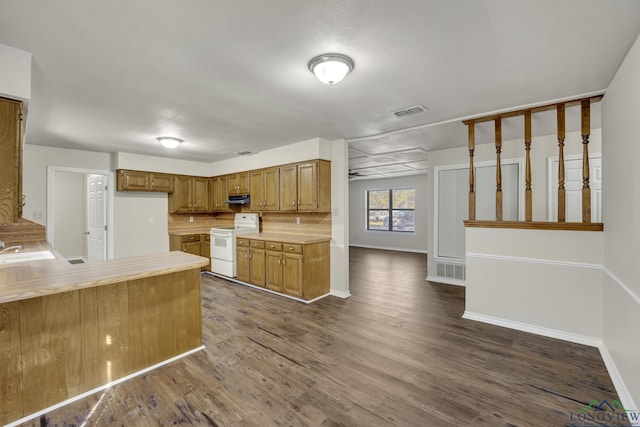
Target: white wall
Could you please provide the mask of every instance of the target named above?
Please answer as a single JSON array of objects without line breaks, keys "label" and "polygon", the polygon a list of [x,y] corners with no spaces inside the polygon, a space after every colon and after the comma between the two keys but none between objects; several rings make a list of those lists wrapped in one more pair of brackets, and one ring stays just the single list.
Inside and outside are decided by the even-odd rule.
[{"label": "white wall", "polygon": [[[603,146],[603,196],[604,252],[603,333],[603,340],[614,364],[613,368],[609,368],[619,393],[628,395],[626,406],[636,409],[640,403],[640,341],[637,337],[640,323],[640,265],[637,260],[640,249],[640,171],[637,166],[640,159],[640,145],[638,141],[638,118],[640,114],[640,99],[637,95],[640,91],[640,39],[637,39],[612,81],[603,100],[603,138],[606,142]],[[615,382],[618,373],[624,384]]]},{"label": "white wall", "polygon": [[[132,254],[149,254],[168,251],[167,220],[168,205],[166,194],[132,193],[116,193],[114,200],[114,253],[116,257],[123,257]],[[24,218],[45,225],[46,217],[47,166],[52,166],[105,171],[112,170],[112,155],[107,153],[42,146],[26,144],[24,148],[23,167],[23,186],[26,202],[24,209]],[[42,213],[42,219],[33,219],[34,213]],[[135,222],[136,227],[131,227],[131,222]],[[162,235],[155,236],[159,229]],[[154,223],[150,222],[153,217]]]},{"label": "white wall", "polygon": [[327,144],[331,151],[331,175],[332,233],[330,261],[331,265],[331,295],[345,298],[350,296],[349,283],[349,231],[350,227],[349,220],[350,216],[348,170],[348,143],[343,139]]},{"label": "white wall", "polygon": [[602,292],[602,250],[603,232],[477,228],[466,228],[466,264],[467,272],[465,313],[464,317],[518,329],[526,330],[590,345],[598,345],[601,336],[602,310],[600,296]]},{"label": "white wall", "polygon": [[213,176],[210,172],[211,167],[211,163],[199,162],[175,159],[170,158],[144,155],[129,153],[119,152],[114,154],[113,169],[125,169],[138,170],[152,172],[160,172],[174,174],[201,176]]},{"label": "white wall", "polygon": [[168,222],[168,202],[166,193],[117,192],[115,198],[115,257],[119,258],[165,252],[169,251]]},{"label": "white wall", "polygon": [[0,44],[0,81],[0,96],[20,100],[27,102],[31,97],[31,53],[8,46]]},{"label": "white wall", "polygon": [[[358,180],[351,181],[349,185],[349,208],[350,212],[349,227],[349,245],[404,251],[426,253],[428,244],[427,224],[429,216],[428,209],[430,203],[427,195],[428,183],[428,175],[418,175],[384,179]],[[366,206],[366,191],[377,189],[392,189],[395,188],[416,188],[415,232],[404,233],[384,231],[374,231],[366,230],[367,223]]]},{"label": "white wall", "polygon": [[83,243],[84,239],[85,209],[85,199],[84,195],[85,191],[85,176],[80,173],[57,171],[55,174],[55,185],[53,195],[53,208],[55,213],[54,217],[53,230],[55,242],[55,249],[63,256],[68,259],[82,257],[84,252],[84,247]]},{"label": "white wall", "polygon": [[321,138],[314,138],[309,140],[274,148],[249,155],[212,163],[209,167],[209,176],[222,175],[237,172],[263,168],[273,166],[299,162],[308,160],[319,159],[331,160],[332,153],[331,142]]}]

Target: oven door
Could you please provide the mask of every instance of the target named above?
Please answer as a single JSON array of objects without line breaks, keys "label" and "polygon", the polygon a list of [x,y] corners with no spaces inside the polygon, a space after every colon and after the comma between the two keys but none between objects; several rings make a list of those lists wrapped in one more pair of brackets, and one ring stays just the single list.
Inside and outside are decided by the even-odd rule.
[{"label": "oven door", "polygon": [[210,252],[211,258],[225,261],[234,262],[235,260],[235,237],[233,232],[217,232],[212,230],[210,234]]}]

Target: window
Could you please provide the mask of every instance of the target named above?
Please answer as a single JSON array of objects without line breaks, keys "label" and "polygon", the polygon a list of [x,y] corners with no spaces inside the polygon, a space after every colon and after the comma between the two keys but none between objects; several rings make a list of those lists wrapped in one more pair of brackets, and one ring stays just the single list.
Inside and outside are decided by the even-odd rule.
[{"label": "window", "polygon": [[368,220],[367,227],[368,230],[382,230],[387,231],[410,232],[415,231],[415,189],[386,189],[382,190],[367,190],[367,216]]}]

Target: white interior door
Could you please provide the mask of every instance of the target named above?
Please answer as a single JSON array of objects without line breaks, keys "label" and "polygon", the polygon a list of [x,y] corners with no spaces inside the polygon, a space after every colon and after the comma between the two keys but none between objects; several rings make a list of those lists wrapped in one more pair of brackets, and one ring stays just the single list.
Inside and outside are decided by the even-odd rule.
[{"label": "white interior door", "polygon": [[86,174],[87,208],[87,227],[85,234],[87,241],[87,261],[106,260],[106,176],[97,174]]},{"label": "white interior door", "polygon": [[[582,158],[573,158],[565,159],[565,174],[566,222],[582,222]],[[589,156],[590,181],[591,195],[592,222],[601,222],[602,200],[602,176],[601,155]],[[553,159],[550,173],[549,184],[549,191],[550,221],[557,221],[557,199],[558,179],[559,159]]]}]

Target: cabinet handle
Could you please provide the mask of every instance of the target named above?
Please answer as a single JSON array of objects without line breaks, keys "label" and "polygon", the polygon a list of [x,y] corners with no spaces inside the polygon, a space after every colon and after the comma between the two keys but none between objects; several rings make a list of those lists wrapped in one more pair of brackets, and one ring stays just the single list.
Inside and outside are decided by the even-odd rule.
[{"label": "cabinet handle", "polygon": [[282,265],[285,265],[286,263],[286,259],[283,259],[282,261]]},{"label": "cabinet handle", "polygon": [[298,207],[300,204],[300,199],[298,199]]},{"label": "cabinet handle", "polygon": [[296,203],[294,199],[292,202],[292,206],[295,206]]},{"label": "cabinet handle", "polygon": [[155,180],[151,182],[151,187],[154,188],[155,186]]},{"label": "cabinet handle", "polygon": [[294,248],[293,247],[289,247],[289,250],[293,250]]},{"label": "cabinet handle", "polygon": [[281,263],[281,259],[278,260],[279,266]]}]

